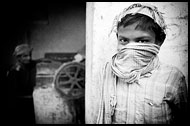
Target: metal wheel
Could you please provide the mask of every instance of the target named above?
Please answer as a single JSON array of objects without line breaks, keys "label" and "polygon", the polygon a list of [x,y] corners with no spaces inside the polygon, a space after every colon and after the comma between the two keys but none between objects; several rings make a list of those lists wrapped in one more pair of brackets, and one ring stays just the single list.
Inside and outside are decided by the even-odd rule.
[{"label": "metal wheel", "polygon": [[55,81],[55,87],[62,95],[68,99],[74,99],[79,98],[83,96],[84,96],[85,86],[85,68],[84,64],[83,64],[76,62],[73,62],[65,64],[64,65],[60,67],[56,76]]}]

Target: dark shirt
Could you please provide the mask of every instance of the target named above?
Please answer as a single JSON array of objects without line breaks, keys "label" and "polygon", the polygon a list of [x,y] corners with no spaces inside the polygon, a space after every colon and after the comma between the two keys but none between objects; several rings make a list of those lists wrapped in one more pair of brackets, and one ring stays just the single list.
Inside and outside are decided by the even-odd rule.
[{"label": "dark shirt", "polygon": [[32,96],[34,85],[35,87],[36,70],[36,63],[35,61],[31,61],[31,63],[26,65],[24,66],[26,67],[20,68],[18,71],[15,66],[11,67],[11,68],[8,72],[7,78],[8,80],[8,84],[10,88],[11,92],[12,95],[15,96],[19,96],[17,97],[24,96]]},{"label": "dark shirt", "polygon": [[35,84],[36,72],[36,63],[35,61],[31,61],[31,63],[18,70],[17,70],[15,66],[12,66],[8,72],[7,75],[7,85],[9,90],[7,94],[8,94],[7,102],[5,102],[9,105],[7,106],[9,111],[8,113],[12,113],[13,118],[11,122],[7,122],[9,123],[20,124],[35,124],[35,120],[34,107],[32,95]]}]

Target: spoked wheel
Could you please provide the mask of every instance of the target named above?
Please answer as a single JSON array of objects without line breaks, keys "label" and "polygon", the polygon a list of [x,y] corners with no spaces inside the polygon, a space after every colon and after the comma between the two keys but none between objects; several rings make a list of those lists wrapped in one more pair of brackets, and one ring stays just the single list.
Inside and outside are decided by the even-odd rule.
[{"label": "spoked wheel", "polygon": [[77,62],[73,62],[65,64],[64,65],[60,67],[55,78],[55,87],[58,91],[59,92],[67,99],[76,99],[84,96],[85,90],[85,65]]}]

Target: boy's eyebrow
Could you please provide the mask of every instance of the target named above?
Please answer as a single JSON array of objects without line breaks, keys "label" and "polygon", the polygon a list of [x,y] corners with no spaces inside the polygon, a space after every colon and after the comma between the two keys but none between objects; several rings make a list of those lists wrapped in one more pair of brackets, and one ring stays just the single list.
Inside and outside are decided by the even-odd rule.
[{"label": "boy's eyebrow", "polygon": [[151,37],[147,36],[144,36],[135,38],[136,39],[151,39]]},{"label": "boy's eyebrow", "polygon": [[127,37],[123,36],[118,36],[118,38],[129,39]]},{"label": "boy's eyebrow", "polygon": [[[151,39],[151,37],[149,36],[143,36],[135,38],[136,39]],[[124,37],[126,36],[119,35],[118,38],[119,38],[130,39],[126,37]]]}]

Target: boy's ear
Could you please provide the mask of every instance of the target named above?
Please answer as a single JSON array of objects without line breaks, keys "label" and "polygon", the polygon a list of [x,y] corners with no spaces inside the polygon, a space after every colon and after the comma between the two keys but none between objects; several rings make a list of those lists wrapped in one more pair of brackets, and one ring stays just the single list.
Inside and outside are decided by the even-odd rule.
[{"label": "boy's ear", "polygon": [[118,33],[116,33],[116,37],[118,38]]}]

